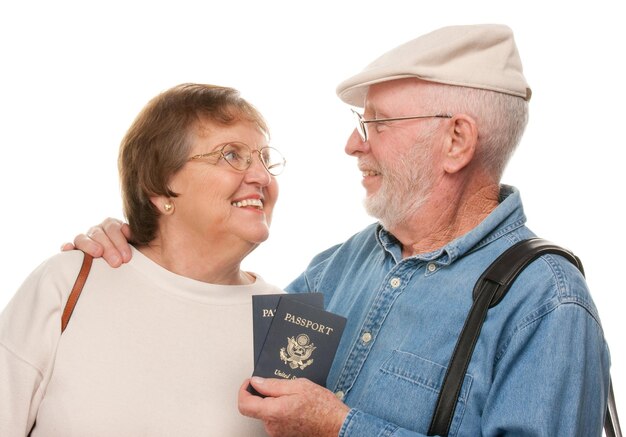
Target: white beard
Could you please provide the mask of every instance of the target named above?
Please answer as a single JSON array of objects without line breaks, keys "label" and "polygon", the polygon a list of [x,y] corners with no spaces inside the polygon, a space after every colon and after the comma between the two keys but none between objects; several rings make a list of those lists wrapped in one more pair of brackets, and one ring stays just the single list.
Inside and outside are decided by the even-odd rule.
[{"label": "white beard", "polygon": [[382,184],[377,192],[367,197],[363,203],[368,214],[378,219],[386,229],[390,229],[400,224],[416,214],[430,196],[435,180],[435,176],[432,170],[432,155],[433,145],[432,141],[420,141],[411,148],[410,155],[389,166],[379,165],[382,177]]}]

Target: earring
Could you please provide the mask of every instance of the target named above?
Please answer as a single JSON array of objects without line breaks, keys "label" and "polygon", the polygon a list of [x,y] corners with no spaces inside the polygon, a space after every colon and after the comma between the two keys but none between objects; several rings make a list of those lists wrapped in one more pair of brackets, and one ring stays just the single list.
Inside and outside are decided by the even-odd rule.
[{"label": "earring", "polygon": [[173,212],[174,207],[173,204],[169,203],[167,203],[163,205],[165,212],[169,214],[169,213]]}]

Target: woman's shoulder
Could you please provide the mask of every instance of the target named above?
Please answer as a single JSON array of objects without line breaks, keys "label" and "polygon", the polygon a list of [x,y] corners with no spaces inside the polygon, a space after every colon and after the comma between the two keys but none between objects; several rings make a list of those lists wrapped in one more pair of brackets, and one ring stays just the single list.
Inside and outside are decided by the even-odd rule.
[{"label": "woman's shoulder", "polygon": [[76,275],[81,266],[85,256],[83,252],[79,250],[73,250],[69,251],[66,251],[53,255],[42,262],[38,268],[33,273],[41,269],[41,274],[46,275],[63,275],[72,274]]},{"label": "woman's shoulder", "polygon": [[56,254],[43,261],[27,276],[9,303],[6,310],[17,310],[21,308],[33,311],[40,309],[44,312],[50,311],[64,304],[76,279],[85,255],[80,251],[75,250]]},{"label": "woman's shoulder", "polygon": [[75,281],[83,259],[83,253],[79,251],[72,251],[57,254],[47,259],[37,266],[25,280],[0,315],[0,342],[16,356],[29,363],[42,373],[46,367],[60,335],[61,313]]},{"label": "woman's shoulder", "polygon": [[263,277],[256,273],[250,272],[248,273],[252,274],[256,278],[255,283],[252,285],[256,288],[254,289],[255,294],[282,294],[287,293],[283,289],[273,284],[266,282]]},{"label": "woman's shoulder", "polygon": [[84,254],[76,250],[56,254],[43,261],[29,274],[15,293],[2,313],[0,320],[4,325],[18,326],[22,323],[35,324],[40,322],[45,324],[44,320],[51,320],[58,316],[60,321],[60,313],[70,293],[76,279],[84,258]]}]

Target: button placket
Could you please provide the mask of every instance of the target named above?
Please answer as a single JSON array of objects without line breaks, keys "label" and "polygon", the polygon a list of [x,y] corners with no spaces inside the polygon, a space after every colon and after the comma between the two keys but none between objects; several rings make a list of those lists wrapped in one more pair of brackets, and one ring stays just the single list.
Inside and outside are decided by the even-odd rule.
[{"label": "button placket", "polygon": [[[375,342],[373,340],[380,329],[398,295],[403,291],[404,287],[408,282],[411,274],[415,272],[415,266],[408,263],[399,263],[388,274],[385,282],[383,282],[384,287],[373,302],[364,320],[361,331],[356,344],[355,343],[346,361],[346,365],[338,376],[335,393],[341,392],[344,399],[354,383],[354,381],[362,369],[372,347]],[[405,275],[410,272],[408,277]]]}]

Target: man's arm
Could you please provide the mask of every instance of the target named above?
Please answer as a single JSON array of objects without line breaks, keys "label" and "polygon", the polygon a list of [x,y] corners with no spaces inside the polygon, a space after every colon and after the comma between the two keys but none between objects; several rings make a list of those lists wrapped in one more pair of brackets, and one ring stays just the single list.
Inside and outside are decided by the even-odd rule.
[{"label": "man's arm", "polygon": [[544,314],[533,314],[508,342],[508,346],[497,364],[499,368],[494,379],[493,387],[484,407],[482,430],[484,435],[497,435],[503,430],[516,430],[522,435],[582,436],[601,435],[608,389],[610,358],[608,349],[604,341],[601,327],[592,310],[582,302],[565,296],[559,306],[543,308]]},{"label": "man's arm", "polygon": [[113,218],[107,218],[101,224],[91,227],[86,234],[80,234],[76,236],[73,243],[66,243],[62,245],[61,250],[64,251],[71,250],[76,248],[91,255],[96,258],[102,257],[112,267],[118,267],[123,263],[127,263],[131,258],[131,249],[128,241],[131,237],[131,233],[128,224]]}]

